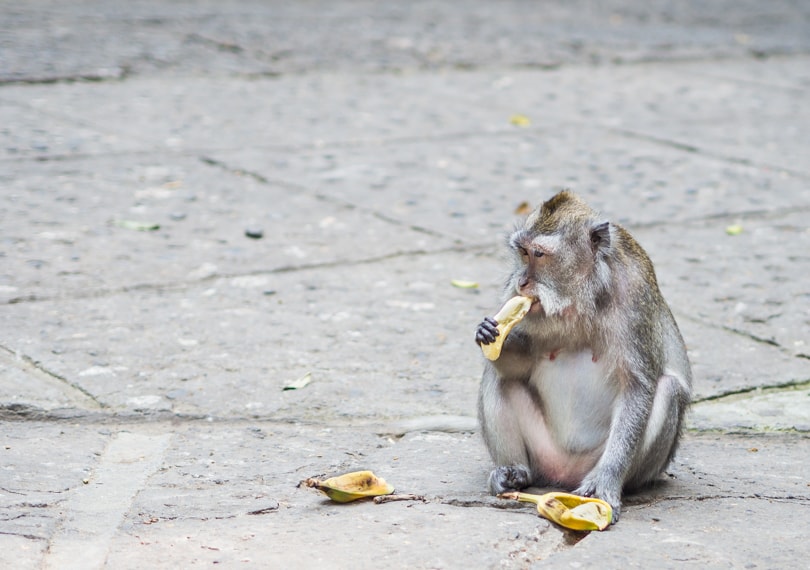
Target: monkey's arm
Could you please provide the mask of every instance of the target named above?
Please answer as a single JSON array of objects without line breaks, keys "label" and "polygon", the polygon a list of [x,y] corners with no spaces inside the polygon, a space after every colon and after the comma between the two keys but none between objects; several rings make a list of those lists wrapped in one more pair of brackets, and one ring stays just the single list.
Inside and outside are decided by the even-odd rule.
[{"label": "monkey's arm", "polygon": [[608,502],[613,508],[613,523],[618,520],[621,503],[622,488],[626,477],[633,464],[634,458],[649,418],[655,381],[644,377],[637,372],[628,372],[622,390],[614,407],[610,428],[603,453],[595,466],[585,477],[574,493],[584,496],[596,496]]}]

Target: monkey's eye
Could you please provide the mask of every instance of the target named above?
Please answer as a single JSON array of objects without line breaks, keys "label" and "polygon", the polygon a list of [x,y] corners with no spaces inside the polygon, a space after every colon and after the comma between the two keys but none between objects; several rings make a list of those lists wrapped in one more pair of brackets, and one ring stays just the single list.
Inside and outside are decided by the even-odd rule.
[{"label": "monkey's eye", "polygon": [[527,250],[523,247],[518,246],[517,248],[520,255],[523,261],[528,261],[528,259],[529,255]]},{"label": "monkey's eye", "polygon": [[544,254],[544,252],[539,250],[534,250],[533,254],[534,254],[535,257],[539,258],[543,256]]}]

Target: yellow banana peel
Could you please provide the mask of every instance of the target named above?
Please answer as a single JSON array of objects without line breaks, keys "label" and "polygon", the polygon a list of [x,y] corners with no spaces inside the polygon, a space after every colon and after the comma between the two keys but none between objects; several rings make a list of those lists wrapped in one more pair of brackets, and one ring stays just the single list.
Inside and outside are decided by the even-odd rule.
[{"label": "yellow banana peel", "polygon": [[384,479],[376,477],[372,471],[358,471],[330,478],[322,481],[314,478],[304,480],[305,486],[316,488],[328,496],[331,500],[341,503],[346,503],[362,498],[393,494],[394,486],[387,483]]},{"label": "yellow banana peel", "polygon": [[600,499],[559,492],[552,492],[540,495],[518,492],[509,492],[498,495],[499,498],[511,499],[526,502],[536,503],[539,515],[566,528],[580,531],[603,530],[610,525],[612,518],[612,508],[608,503]]},{"label": "yellow banana peel", "polygon": [[489,360],[494,361],[498,359],[507,336],[514,326],[523,319],[528,312],[534,300],[531,298],[523,296],[515,296],[508,300],[494,317],[498,323],[497,327],[499,334],[493,343],[480,345],[484,355]]}]

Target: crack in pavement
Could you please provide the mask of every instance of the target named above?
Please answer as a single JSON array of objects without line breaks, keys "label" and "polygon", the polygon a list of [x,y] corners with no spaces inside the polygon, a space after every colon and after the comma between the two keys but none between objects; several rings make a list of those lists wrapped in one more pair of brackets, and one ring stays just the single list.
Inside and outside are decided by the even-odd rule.
[{"label": "crack in pavement", "polygon": [[214,47],[219,51],[223,51],[236,54],[241,54],[247,51],[245,48],[236,43],[210,38],[198,33],[194,32],[185,35],[185,41],[198,43],[208,47]]},{"label": "crack in pavement", "polygon": [[724,494],[702,495],[674,495],[651,498],[646,498],[637,502],[630,501],[625,503],[627,507],[638,509],[648,508],[664,502],[683,501],[700,502],[718,500],[757,500],[774,501],[784,503],[797,503],[801,504],[805,502],[810,503],[810,495],[805,496],[801,495],[766,495],[755,493],[753,494]]},{"label": "crack in pavement", "polygon": [[47,541],[46,537],[35,535],[23,533],[8,532],[0,530],[0,535],[9,536],[13,536],[22,538],[30,540],[41,541]]},{"label": "crack in pavement", "polygon": [[[497,137],[516,138],[524,137],[526,133],[543,132],[548,128],[539,126],[524,129],[520,132],[510,129],[500,129],[488,131],[460,131],[418,136],[399,136],[380,138],[336,140],[292,145],[253,145],[255,149],[277,152],[304,152],[327,149],[361,149],[366,147],[417,144],[429,142],[455,141]],[[810,172],[779,166],[750,159],[711,151],[703,147],[634,130],[597,124],[571,117],[564,120],[574,125],[588,125],[623,138],[643,141],[674,150],[729,164],[782,172],[801,179],[810,179]],[[255,172],[231,167],[224,162],[210,157],[210,153],[238,151],[239,147],[209,147],[202,149],[170,149],[71,154],[15,157],[0,157],[0,162],[11,161],[59,161],[137,155],[164,155],[195,156],[204,163],[222,168],[229,172],[247,175],[262,183],[272,183],[303,191],[308,189],[280,180],[271,180]],[[51,111],[46,111],[15,100],[7,100],[8,103],[34,110],[38,113],[83,127],[106,132],[107,127],[85,120],[77,121],[74,117]],[[355,207],[352,203],[334,200],[334,204]],[[99,82],[105,80],[84,78],[75,81]],[[38,83],[60,82],[56,80],[43,80]],[[145,144],[149,141],[141,140]]]},{"label": "crack in pavement", "polygon": [[47,76],[34,76],[12,77],[0,78],[0,87],[7,85],[40,85],[67,84],[83,82],[88,83],[113,82],[118,82],[123,80],[130,76],[130,69],[126,66],[116,66],[113,73],[104,73],[94,72]]},{"label": "crack in pavement", "polygon": [[774,385],[742,388],[721,393],[693,400],[691,404],[697,404],[707,402],[717,401],[740,395],[747,394],[754,392],[763,394],[775,392],[784,391],[791,389],[803,389],[810,388],[810,380],[805,379],[803,380],[794,380]]},{"label": "crack in pavement", "polygon": [[678,219],[673,219],[623,224],[635,230],[646,229],[675,225],[683,226],[713,221],[732,220],[736,221],[765,220],[775,220],[790,214],[810,212],[810,204],[806,205],[796,205],[789,207],[785,207],[768,210],[762,209],[727,211]]},{"label": "crack in pavement", "polygon": [[678,318],[684,320],[714,329],[732,333],[757,343],[772,347],[777,349],[782,353],[793,358],[807,358],[804,354],[794,354],[790,349],[781,344],[774,339],[764,338],[744,330],[728,325],[717,324],[709,320],[694,316],[685,312],[678,312]]},{"label": "crack in pavement", "polygon": [[362,207],[350,201],[341,199],[318,192],[311,192],[309,188],[283,180],[275,179],[270,179],[254,171],[233,167],[223,161],[206,156],[201,156],[199,160],[206,164],[220,168],[229,173],[240,175],[249,176],[261,184],[279,186],[293,191],[305,193],[323,202],[334,205],[349,211],[358,211],[370,215],[387,223],[406,228],[419,233],[423,233],[431,236],[450,240],[457,244],[464,243],[460,237],[447,234],[428,228],[407,222],[385,214],[375,209]]},{"label": "crack in pavement", "polygon": [[[231,279],[245,277],[265,276],[302,271],[367,265],[410,256],[418,257],[454,253],[473,253],[483,251],[491,247],[491,244],[480,244],[460,245],[456,244],[431,250],[421,249],[398,251],[352,260],[346,259],[276,267],[271,269],[262,269],[233,273],[213,273],[200,278],[181,281],[156,283],[143,283],[113,288],[85,290],[68,294],[54,295],[41,295],[31,294],[12,298],[0,303],[0,308],[4,305],[54,301],[92,299],[125,294],[135,291],[153,291],[160,292],[183,291],[191,287],[223,279]],[[9,349],[0,345],[0,348],[13,352]]]},{"label": "crack in pavement", "polygon": [[764,338],[744,330],[728,325],[719,325],[724,330],[763,344],[776,347],[783,351],[787,351],[787,348],[782,346],[774,338]]},{"label": "crack in pavement", "polygon": [[648,142],[689,153],[716,160],[725,163],[752,167],[786,173],[797,178],[810,179],[810,173],[790,168],[757,161],[747,158],[728,155],[710,151],[702,147],[675,140],[617,127],[603,127],[605,130],[624,137]]},{"label": "crack in pavement", "polygon": [[[49,383],[55,381],[61,386],[68,389],[73,397],[78,396],[82,404],[89,404],[92,409],[103,409],[109,407],[83,387],[48,369],[31,357],[0,343],[0,363],[17,368],[26,374],[30,373]],[[14,413],[26,412],[27,404],[10,403],[0,408],[0,417],[2,417],[2,408]]]},{"label": "crack in pavement", "polygon": [[[384,438],[393,437],[397,438],[412,431],[429,431],[447,433],[469,433],[477,430],[477,420],[473,417],[464,418],[455,416],[439,417],[392,418],[344,419],[331,418],[323,420],[309,420],[294,416],[285,417],[259,416],[217,416],[205,413],[198,414],[180,413],[169,411],[156,411],[135,412],[127,410],[117,411],[108,408],[104,411],[75,408],[62,408],[47,410],[31,405],[0,405],[0,421],[68,423],[80,422],[84,425],[111,425],[134,426],[164,424],[171,425],[182,423],[201,423],[223,425],[252,425],[261,424],[266,426],[279,425],[283,426],[298,425],[319,427],[327,425],[336,428],[365,428],[379,437]],[[414,428],[407,427],[411,421]]]}]

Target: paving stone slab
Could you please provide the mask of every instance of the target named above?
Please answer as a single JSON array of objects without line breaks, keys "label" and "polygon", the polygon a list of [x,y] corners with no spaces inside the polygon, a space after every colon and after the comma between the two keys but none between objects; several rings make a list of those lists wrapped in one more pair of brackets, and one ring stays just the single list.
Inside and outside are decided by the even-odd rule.
[{"label": "paving stone slab", "polygon": [[[11,167],[14,176],[3,197],[0,213],[6,221],[2,241],[5,261],[0,292],[4,301],[34,297],[58,297],[95,291],[128,289],[146,285],[197,281],[219,275],[241,275],[296,266],[343,262],[411,252],[436,250],[452,245],[452,240],[425,233],[407,223],[393,223],[346,203],[331,203],[306,192],[232,173],[190,157],[143,157],[92,159],[66,163],[55,162],[33,167],[25,163]],[[143,224],[143,232],[126,224]]]},{"label": "paving stone slab", "polygon": [[[171,290],[142,290],[94,297],[9,304],[2,310],[9,327],[3,344],[117,411],[169,412],[220,417],[260,417],[314,419],[409,417],[414,406],[424,414],[474,415],[482,358],[471,337],[476,324],[484,315],[496,313],[503,268],[495,256],[471,252],[434,254],[339,267],[216,279]],[[806,362],[749,338],[690,320],[693,305],[703,306],[704,300],[681,305],[677,294],[674,306],[694,363],[696,397],[705,398],[759,386],[776,386],[805,379]],[[452,279],[471,279],[481,282],[478,290],[455,289]],[[297,391],[282,388],[309,374],[310,383]],[[667,293],[688,294],[672,287]],[[60,407],[66,400],[60,400],[49,407]]]},{"label": "paving stone slab", "polygon": [[696,66],[688,66],[691,73],[737,81],[755,83],[762,85],[777,86],[784,89],[804,90],[810,87],[810,73],[807,66],[800,63],[809,59],[807,54],[801,55],[769,58],[765,61],[745,59],[724,61],[722,66],[714,69],[700,69]]},{"label": "paving stone slab", "polygon": [[16,414],[23,416],[30,414],[39,414],[46,415],[55,410],[69,409],[84,410],[99,409],[98,403],[89,395],[82,392],[65,379],[48,374],[31,361],[17,353],[9,352],[4,348],[0,350],[0,407],[11,416]]},{"label": "paving stone slab", "polygon": [[[392,417],[407,414],[407,402],[419,401],[424,413],[470,415],[474,409],[481,356],[471,337],[480,315],[491,313],[497,294],[483,302],[487,312],[476,306],[477,292],[452,287],[451,279],[466,278],[475,254],[442,254],[359,265],[345,264],[340,268],[221,279],[172,291],[138,291],[80,299],[12,304],[3,308],[8,327],[3,344],[36,361],[42,367],[79,386],[116,410],[161,410],[217,416],[248,415],[307,418],[344,417]],[[301,390],[282,391],[285,385],[311,372],[312,383]]]},{"label": "paving stone slab", "polygon": [[[360,566],[386,564],[420,567],[456,567],[469,564],[520,567],[532,564],[586,563],[600,555],[638,565],[648,563],[656,551],[662,553],[664,564],[684,559],[713,564],[726,563],[788,564],[806,552],[796,526],[784,525],[784,520],[799,520],[807,513],[807,480],[795,453],[807,449],[807,439],[734,438],[730,440],[713,437],[687,438],[679,459],[671,471],[671,482],[645,494],[629,498],[623,519],[608,532],[572,537],[538,518],[531,507],[495,510],[470,483],[483,483],[483,474],[467,471],[470,463],[481,469],[474,456],[481,453],[480,442],[445,434],[415,434],[357,461],[354,465],[370,465],[393,481],[410,480],[412,491],[423,487],[442,490],[437,499],[444,500],[459,493],[468,501],[418,503],[358,504],[342,508],[300,490],[279,501],[279,510],[256,518],[245,516],[193,526],[189,521],[161,521],[134,527],[113,546],[112,556],[125,566],[133,564],[132,546],[139,556],[156,557],[168,550],[185,563],[220,560],[225,563],[246,560],[292,565],[319,563],[340,568],[348,558]],[[360,553],[347,537],[359,535],[377,537],[365,542]],[[634,547],[640,535],[649,536],[643,547]],[[740,540],[747,541],[743,549],[730,548]],[[752,541],[743,538],[752,532],[758,536]],[[442,473],[438,482],[432,464]],[[770,530],[780,528],[778,540]],[[739,524],[741,512],[746,523]]]},{"label": "paving stone slab", "polygon": [[37,1],[15,6],[4,6],[4,17],[10,28],[4,37],[12,49],[5,50],[0,81],[12,82],[92,81],[119,80],[136,73],[175,73],[180,69],[190,73],[257,73],[272,72],[272,67],[254,58],[240,57],[229,50],[195,40],[195,31],[202,30],[204,20],[221,20],[228,17],[211,2],[207,5],[197,2],[166,5],[159,3],[125,3],[85,2],[68,6],[58,2]]},{"label": "paving stone slab", "polygon": [[428,75],[405,76],[345,75],[334,73],[241,81],[223,81],[218,78],[192,76],[168,83],[162,78],[135,78],[121,83],[77,83],[73,84],[8,86],[3,89],[3,98],[23,104],[32,99],[38,102],[37,108],[68,121],[73,120],[98,128],[113,126],[120,137],[130,138],[153,148],[172,151],[208,149],[279,148],[336,143],[371,141],[394,137],[422,137],[426,135],[508,128],[508,116],[499,113],[490,118],[491,111],[475,107],[458,96],[458,86]]},{"label": "paving stone slab", "polygon": [[798,177],[749,166],[720,164],[715,160],[627,137],[587,125],[567,124],[486,136],[454,137],[441,140],[422,140],[354,148],[327,148],[296,153],[280,164],[268,163],[266,153],[254,150],[212,153],[220,160],[235,170],[243,169],[276,180],[299,184],[323,195],[336,196],[409,223],[417,223],[468,242],[481,243],[512,229],[515,209],[524,203],[533,207],[552,195],[555,189],[567,187],[582,195],[591,205],[616,222],[634,225],[664,224],[697,218],[776,210],[810,204],[805,182]]},{"label": "paving stone slab", "polygon": [[[807,503],[787,503],[778,500],[758,499],[721,499],[710,502],[690,503],[683,505],[662,504],[646,510],[644,520],[622,523],[609,533],[592,537],[573,548],[537,565],[541,567],[581,567],[594,565],[628,568],[736,568],[755,567],[801,568],[808,551],[800,528],[791,521],[805,519],[809,507]],[[733,527],[744,524],[745,530]]]},{"label": "paving stone slab", "polygon": [[692,408],[689,425],[700,429],[720,429],[732,431],[747,430],[754,430],[758,432],[781,431],[796,431],[806,433],[810,432],[810,389],[807,382],[794,386],[781,388],[767,389],[758,388],[751,391],[697,404]]},{"label": "paving stone slab", "polygon": [[[23,103],[0,98],[0,158],[10,161],[58,156],[62,157],[89,154],[99,154],[146,150],[143,146],[128,138],[120,137],[113,130],[102,128],[91,127],[69,117],[57,116],[41,111],[38,107],[40,101],[36,99],[28,100]],[[12,180],[12,168],[4,164],[1,179],[8,182]]]},{"label": "paving stone slab", "polygon": [[[107,540],[99,530],[88,533],[111,567],[204,563],[308,564],[320,561],[328,567],[344,567],[349,560],[357,567],[378,567],[380,561],[413,567],[449,567],[482,563],[518,568],[533,563],[585,563],[594,556],[618,557],[631,565],[646,563],[657,552],[669,559],[783,565],[806,551],[797,526],[784,521],[803,519],[810,504],[804,461],[810,439],[799,436],[748,436],[688,435],[668,473],[655,488],[626,497],[622,520],[608,531],[584,536],[565,532],[538,517],[531,506],[490,498],[484,490],[489,461],[478,435],[414,431],[397,440],[359,429],[260,422],[145,424],[115,427],[13,422],[4,424],[5,471],[19,474],[5,492],[3,545],[27,544],[21,567],[38,567],[55,556],[44,547],[65,540],[65,528],[93,531],[87,513],[63,511],[81,496],[104,495],[104,480],[117,472],[142,473],[143,488],[130,499],[120,498],[104,508],[120,510],[120,521]],[[426,502],[333,504],[315,491],[297,485],[308,476],[327,476],[369,467],[403,491],[426,495]],[[121,443],[137,446],[170,435],[165,450],[157,454],[159,465],[137,456],[127,461]],[[39,454],[22,454],[30,448],[22,440],[34,433],[36,437],[73,442]],[[50,488],[63,494],[42,500],[40,519],[32,522],[30,509],[15,517],[23,502],[37,498]],[[355,530],[367,538],[359,552],[349,537]],[[48,470],[55,460],[71,469]],[[781,548],[763,548],[768,541]],[[639,545],[638,535],[649,537]]]},{"label": "paving stone slab", "polygon": [[[453,2],[308,4],[267,2],[71,3],[35,0],[0,6],[0,168],[0,567],[51,569],[154,566],[393,567],[797,567],[810,555],[802,535],[810,512],[807,306],[808,116],[807,5],[788,1],[610,3],[469,3],[461,13]],[[490,464],[474,420],[482,358],[471,337],[477,321],[496,310],[503,273],[500,248],[520,202],[539,203],[560,186],[570,186],[637,237],[656,263],[659,281],[684,334],[695,373],[695,398],[683,442],[669,470],[653,488],[625,497],[621,521],[605,533],[566,533],[537,516],[532,506],[495,499],[484,492]],[[424,501],[335,505],[300,480],[370,468]],[[114,221],[157,223],[160,229],[139,232]],[[455,289],[452,278],[478,281],[478,290]]]},{"label": "paving stone slab", "polygon": [[801,526],[795,523],[806,517],[810,508],[810,485],[802,457],[807,451],[809,439],[805,436],[711,436],[687,437],[670,472],[676,477],[670,480],[668,491],[652,500],[643,493],[626,500],[634,504],[627,507],[624,518],[607,533],[593,533],[575,548],[554,556],[547,563],[575,567],[597,563],[609,566],[678,568],[685,567],[774,567],[799,568],[809,549],[799,535]]},{"label": "paving stone slab", "polygon": [[[806,222],[807,213],[801,207],[794,212],[776,213],[768,216],[699,222],[681,225],[670,225],[642,234],[646,239],[659,270],[667,277],[666,289],[673,303],[695,317],[779,348],[790,354],[803,357],[806,378],[810,373],[810,364],[806,359],[810,342],[810,286],[802,276],[810,272],[810,231]],[[730,236],[727,229],[736,227],[741,233]]]},{"label": "paving stone slab", "polygon": [[[601,129],[736,163],[748,163],[780,172],[809,175],[803,161],[807,148],[800,125],[809,119],[804,108],[805,88],[702,75],[703,64],[694,63],[664,66],[652,64],[627,67],[574,67],[548,71],[517,70],[480,72],[416,73],[404,75],[323,74],[228,82],[206,77],[188,77],[167,86],[158,78],[131,79],[125,83],[7,86],[2,95],[22,105],[33,99],[39,112],[106,132],[112,128],[118,137],[164,149],[245,149],[247,140],[252,148],[376,142],[381,140],[465,133],[498,133],[515,129],[508,122],[517,113],[528,117],[533,128],[550,129],[546,139],[567,128],[592,143],[593,136],[579,130],[596,125]],[[806,58],[798,56],[781,65],[801,87]],[[768,62],[745,62],[745,73],[754,77]],[[245,106],[244,101],[262,102]]]},{"label": "paving stone slab", "polygon": [[706,6],[690,2],[674,7],[664,2],[650,2],[641,6],[621,0],[596,5],[587,2],[549,3],[541,7],[522,1],[502,3],[470,2],[462,14],[452,2],[412,2],[407,7],[361,1],[319,7],[273,2],[240,2],[225,9],[217,2],[115,4],[88,2],[72,5],[41,1],[4,7],[4,16],[10,23],[6,36],[10,49],[0,78],[8,80],[38,80],[60,77],[116,78],[128,74],[209,73],[230,74],[295,73],[339,69],[343,70],[394,71],[426,69],[526,66],[554,66],[566,63],[630,62],[689,58],[779,54],[806,51],[809,45],[802,23],[808,17],[805,5],[788,2],[716,2]]},{"label": "paving stone slab", "polygon": [[[664,66],[650,64],[640,68],[582,70],[578,73],[558,70],[546,79],[554,82],[564,95],[559,111],[571,113],[602,126],[636,134],[712,155],[808,175],[804,157],[808,149],[801,126],[810,118],[801,102],[806,97],[806,88],[783,87],[781,81],[774,84],[746,82],[701,75],[702,67],[694,62]],[[792,66],[796,75],[785,73],[789,77],[795,77],[793,84],[803,84],[807,58],[799,57]],[[767,63],[753,61],[743,64],[750,76],[767,67]],[[555,105],[535,95],[535,108],[554,110]],[[522,80],[511,89],[530,96],[534,94]]]},{"label": "paving stone slab", "polygon": [[567,67],[545,71],[500,70],[489,75],[485,73],[444,75],[435,91],[442,94],[449,88],[457,91],[456,99],[485,109],[525,115],[533,126],[549,125],[553,129],[561,121],[601,128],[643,140],[652,140],[667,146],[733,163],[751,164],[777,171],[809,175],[804,161],[807,145],[801,126],[809,117],[803,103],[807,91],[806,54],[778,60],[774,70],[769,68],[770,61],[738,60],[729,64],[729,75],[722,74],[716,65],[710,71],[703,62],[651,63],[634,66],[604,67]]},{"label": "paving stone slab", "polygon": [[626,497],[622,520],[606,533],[593,533],[574,548],[559,553],[538,565],[578,567],[598,563],[609,566],[679,568],[684,567],[736,567],[755,566],[797,568],[796,562],[807,555],[807,547],[799,538],[795,521],[804,519],[810,507],[810,484],[801,457],[807,450],[809,439],[802,435],[776,436],[687,435],[665,480],[659,487]]},{"label": "paving stone slab", "polygon": [[788,355],[774,347],[763,344],[740,335],[692,321],[688,311],[676,307],[675,315],[686,344],[693,374],[693,400],[697,401],[767,386],[778,386],[804,381],[807,374],[807,364],[800,359]]},{"label": "paving stone slab", "polygon": [[109,431],[103,434],[97,429],[86,429],[48,423],[13,423],[1,422],[0,427],[0,474],[0,564],[6,567],[39,568],[50,538],[60,524],[60,517],[70,515],[61,508],[73,491],[85,485],[84,481],[90,476],[98,458],[105,448]]},{"label": "paving stone slab", "polygon": [[331,505],[312,505],[305,514],[286,515],[281,513],[226,521],[212,521],[203,525],[183,523],[157,524],[134,530],[132,535],[122,535],[110,546],[109,564],[117,568],[132,568],[164,563],[168,558],[181,566],[200,564],[238,565],[248,563],[264,566],[344,568],[348,565],[360,568],[375,568],[380,566],[422,568],[458,568],[466,565],[507,566],[540,558],[564,544],[564,537],[550,531],[548,523],[532,516],[519,516],[497,509],[475,509],[418,503],[375,505],[369,503],[336,509]]},{"label": "paving stone slab", "polygon": [[[459,68],[526,66],[552,66],[571,62],[642,61],[648,59],[679,59],[712,52],[716,57],[760,49],[767,53],[777,49],[792,51],[806,44],[799,25],[789,15],[803,10],[795,6],[774,6],[767,25],[753,25],[742,16],[750,7],[735,4],[736,10],[725,10],[708,19],[703,8],[697,18],[693,7],[667,8],[662,18],[661,8],[654,3],[641,6],[618,2],[595,4],[585,3],[549,3],[539,9],[531,3],[511,2],[494,5],[483,2],[471,3],[461,15],[451,3],[415,2],[406,7],[374,7],[359,1],[316,14],[293,6],[276,15],[279,25],[270,28],[255,17],[209,24],[206,31],[225,45],[238,46],[256,57],[273,58],[279,70],[319,69],[330,68],[407,70],[417,68]],[[440,36],[432,32],[437,29],[443,30]],[[316,30],[311,36],[303,30]],[[316,45],[314,36],[323,42]],[[719,3],[710,9],[721,9]]]}]

